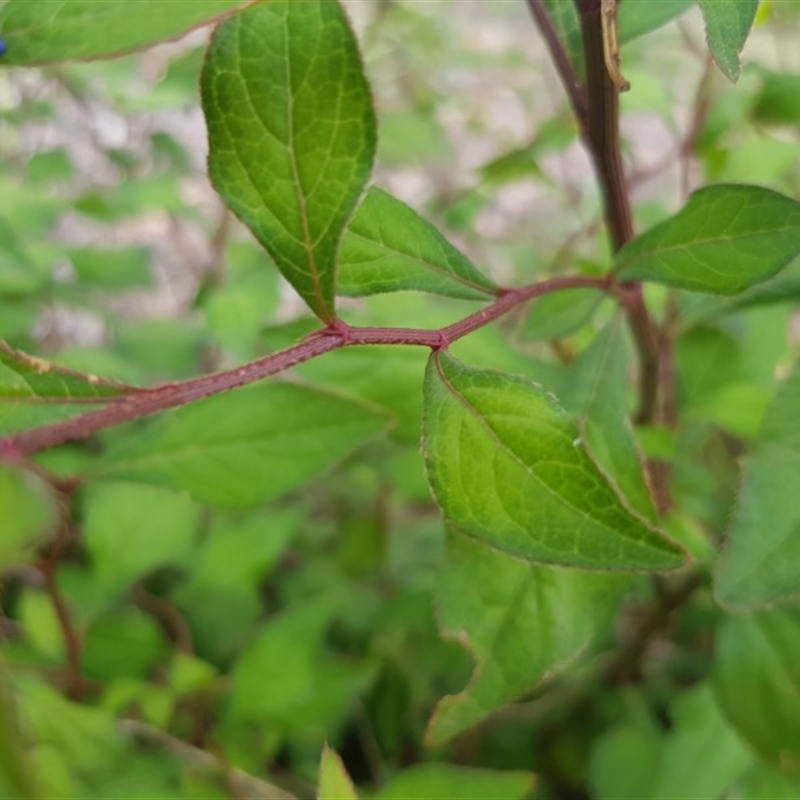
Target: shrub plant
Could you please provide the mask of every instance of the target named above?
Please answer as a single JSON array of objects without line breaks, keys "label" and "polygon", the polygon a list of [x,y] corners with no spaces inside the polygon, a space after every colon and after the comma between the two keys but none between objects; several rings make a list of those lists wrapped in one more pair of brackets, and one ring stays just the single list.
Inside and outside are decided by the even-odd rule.
[{"label": "shrub plant", "polygon": [[[565,107],[539,119],[532,140],[498,152],[454,192],[440,191],[414,209],[393,193],[392,163],[422,161],[436,174],[446,136],[416,48],[435,59],[437,22],[413,3],[349,4],[369,21],[360,37],[368,55],[399,37],[411,108],[377,117],[369,72],[344,6],[337,0],[7,1],[0,6],[5,101],[0,132],[18,137],[0,171],[0,518],[0,567],[3,571],[0,788],[8,797],[769,798],[800,795],[800,371],[791,334],[798,294],[800,76],[752,61],[741,73],[740,55],[758,12],[777,38],[798,22],[792,4],[732,0],[630,0],[540,0],[488,4],[509,25],[526,6],[559,78]],[[177,132],[152,131],[146,154],[101,139],[92,143],[119,178],[113,192],[94,185],[67,148],[27,147],[25,138],[60,120],[52,96],[89,111],[103,90],[129,115],[184,101],[197,76],[208,138],[208,178],[225,206],[211,231],[206,208],[192,206],[174,187],[191,177],[191,161]],[[155,208],[206,231],[213,254],[177,319],[115,316],[113,299],[152,280],[147,249],[69,242],[71,228],[118,225]],[[562,219],[530,217],[505,245],[478,235],[493,202],[514,185],[563,192]],[[214,24],[209,43],[168,55],[152,95],[130,93],[132,60],[106,61]],[[635,164],[645,129],[620,134],[620,103],[657,107],[678,145],[647,166]],[[578,202],[553,181],[547,165],[580,147],[590,158],[594,191],[582,187]],[[47,336],[58,309],[102,319],[103,347]],[[657,69],[647,43],[665,24],[684,35],[677,78]],[[660,195],[649,198],[636,187],[655,179]],[[452,1],[442,13],[457,15],[475,6]],[[181,267],[189,277],[199,274],[185,251]],[[676,118],[671,100],[693,94]],[[23,97],[29,84],[57,92]],[[102,72],[71,63],[101,59]],[[657,179],[680,172],[677,190]],[[709,50],[698,48],[701,13]]]}]

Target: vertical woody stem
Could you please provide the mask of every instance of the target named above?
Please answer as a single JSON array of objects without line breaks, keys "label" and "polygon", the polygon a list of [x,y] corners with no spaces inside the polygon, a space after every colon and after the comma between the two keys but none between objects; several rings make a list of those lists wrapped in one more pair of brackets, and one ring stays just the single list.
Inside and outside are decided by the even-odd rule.
[{"label": "vertical woody stem", "polygon": [[[587,122],[584,136],[599,179],[604,199],[605,217],[614,251],[619,249],[633,237],[632,215],[622,162],[619,134],[619,86],[615,84],[607,66],[609,57],[616,58],[616,53],[607,53],[609,41],[604,32],[602,0],[575,0],[581,23],[586,68]],[[656,412],[659,366],[659,357],[657,333],[643,299],[641,286],[637,283],[623,285],[622,300],[636,345],[640,362],[640,406],[636,417],[639,422],[652,421]]]}]

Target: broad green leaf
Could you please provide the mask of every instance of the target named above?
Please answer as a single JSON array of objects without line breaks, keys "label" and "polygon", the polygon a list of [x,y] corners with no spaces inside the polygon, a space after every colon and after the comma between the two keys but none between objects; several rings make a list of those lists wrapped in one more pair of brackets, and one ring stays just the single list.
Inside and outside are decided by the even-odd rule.
[{"label": "broad green leaf", "polygon": [[627,576],[589,573],[560,567],[542,566],[514,557],[453,531],[449,531],[437,589],[437,607],[442,633],[462,641],[477,660],[471,682],[461,693],[445,697],[439,703],[428,728],[427,739],[430,744],[439,745],[478,722],[492,711],[509,704],[553,673],[569,665],[611,621],[612,614],[630,580]]},{"label": "broad green leaf", "polygon": [[718,798],[724,796],[725,789],[749,767],[750,755],[744,744],[719,710],[708,685],[702,684],[680,694],[671,709],[672,729],[666,738],[649,800],[696,800],[700,798]]},{"label": "broad green leaf", "polygon": [[497,287],[477,270],[438,230],[400,200],[377,188],[370,188],[344,234],[339,259],[338,292],[343,295],[360,296],[393,291],[414,290],[467,299],[484,299],[497,293]]},{"label": "broad green leaf", "polygon": [[53,532],[58,520],[57,503],[49,487],[37,476],[21,469],[0,463],[0,546],[0,571],[10,565],[26,562],[40,543]]},{"label": "broad green leaf", "polygon": [[0,341],[0,402],[14,400],[34,403],[77,402],[96,401],[118,397],[136,389],[124,385],[66,369],[13,349]]},{"label": "broad green leaf", "polygon": [[120,481],[97,481],[89,485],[84,502],[84,520],[83,539],[98,577],[119,589],[123,589],[155,568],[168,564],[183,565],[196,546],[200,522],[200,510],[185,493],[178,493],[164,488]]},{"label": "broad green leaf", "polygon": [[696,191],[681,211],[632,240],[615,255],[619,280],[644,280],[684,289],[719,294],[734,294],[772,277],[800,253],[800,203],[773,191],[755,186],[715,185]]},{"label": "broad green leaf", "polygon": [[534,775],[520,771],[505,771],[470,768],[441,763],[416,764],[400,772],[373,796],[374,800],[521,800],[528,797],[534,783]]},{"label": "broad green leaf", "polygon": [[576,414],[584,443],[588,453],[615,489],[621,502],[633,512],[653,524],[657,519],[651,495],[645,480],[643,466],[638,453],[629,417],[631,391],[627,378],[629,359],[621,321],[618,316],[597,336],[593,342],[573,363],[562,394],[567,410]]},{"label": "broad green leaf", "polygon": [[345,399],[333,394],[298,385],[270,382],[210,398],[167,413],[145,430],[136,430],[114,443],[96,468],[104,474],[115,475],[186,489],[198,500],[226,508],[245,508],[264,503],[297,487],[310,478],[319,474],[386,429],[389,421],[372,407]]},{"label": "broad green leaf", "polygon": [[357,793],[341,759],[335,751],[325,745],[321,758],[318,791],[317,796],[318,800],[357,800]]},{"label": "broad green leaf", "polygon": [[376,126],[369,87],[364,76],[356,41],[338,2],[327,0],[275,0],[257,5],[221,24],[214,35],[201,78],[203,105],[209,132],[209,172],[213,183],[228,205],[253,231],[287,279],[322,320],[333,318],[337,253],[342,233],[370,174],[375,151]]},{"label": "broad green leaf", "polygon": [[797,410],[800,406],[800,368],[796,368],[780,389],[768,408],[753,450],[745,462],[738,507],[728,535],[727,545],[720,558],[716,575],[715,592],[718,599],[724,606],[737,609],[752,608],[766,604],[791,600],[800,596],[800,510],[797,499],[800,489],[800,426],[797,421]]},{"label": "broad green leaf", "polygon": [[29,0],[8,0],[0,8],[0,34],[6,43],[7,51],[2,60],[2,64],[31,65],[67,60],[83,60],[117,56],[179,36],[198,26],[210,23],[223,15],[233,13],[255,0],[183,0],[165,3],[161,0],[135,0],[135,13],[129,0],[51,0],[36,2]]},{"label": "broad green leaf", "polygon": [[740,54],[749,34],[758,9],[759,0],[698,0],[704,19],[707,42],[716,63],[725,76],[734,83],[738,79],[740,72]]},{"label": "broad green leaf", "polygon": [[433,353],[426,373],[423,435],[430,485],[449,522],[461,531],[511,554],[543,562],[599,569],[638,570],[672,569],[684,561],[680,549],[622,504],[616,491],[589,456],[577,425],[542,388],[522,377],[469,368],[442,352]]},{"label": "broad green leaf", "polygon": [[717,630],[713,675],[713,686],[721,708],[742,737],[765,758],[778,764],[786,772],[800,775],[800,618],[795,610],[777,610],[768,612],[728,615]]}]

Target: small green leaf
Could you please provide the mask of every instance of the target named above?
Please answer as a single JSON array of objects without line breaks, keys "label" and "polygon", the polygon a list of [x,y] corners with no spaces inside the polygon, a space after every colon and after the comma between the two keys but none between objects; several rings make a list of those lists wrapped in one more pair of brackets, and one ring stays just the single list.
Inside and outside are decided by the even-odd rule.
[{"label": "small green leaf", "polygon": [[720,69],[730,81],[736,82],[740,73],[740,54],[748,36],[758,10],[759,0],[698,0],[704,18],[707,42],[715,61]]},{"label": "small green leaf", "polygon": [[230,208],[251,228],[281,271],[317,315],[326,321],[333,317],[336,262],[341,235],[371,172],[376,143],[374,111],[357,44],[339,3],[328,0],[276,0],[258,5],[222,23],[214,35],[201,78],[203,104],[209,131],[209,170],[212,181]]},{"label": "small green leaf", "polygon": [[419,764],[403,770],[390,780],[387,785],[374,795],[374,800],[521,800],[528,797],[534,783],[534,775],[520,771],[504,771],[461,767],[442,763]]},{"label": "small green leaf", "polygon": [[339,261],[338,292],[348,296],[361,296],[391,291],[414,290],[467,299],[483,299],[496,293],[497,287],[477,270],[439,231],[404,203],[382,190],[371,188],[365,196],[343,237]]},{"label": "small green leaf", "polygon": [[742,737],[765,758],[779,765],[785,772],[800,776],[800,619],[796,611],[775,610],[768,612],[728,615],[717,630],[713,675],[713,686],[721,708]]},{"label": "small green leaf", "polygon": [[318,800],[357,800],[358,796],[352,782],[340,757],[334,750],[325,745],[321,757],[318,792],[317,796]]},{"label": "small green leaf", "polygon": [[718,600],[726,607],[739,609],[754,608],[769,603],[784,602],[800,597],[800,510],[797,499],[800,489],[800,427],[797,423],[797,410],[800,406],[800,368],[796,368],[781,387],[767,411],[753,451],[745,462],[742,488],[736,513],[728,537],[727,545],[720,558],[716,575],[715,590]]},{"label": "small green leaf", "polygon": [[436,747],[477,723],[488,714],[513,702],[548,676],[568,666],[610,623],[613,612],[631,580],[626,576],[588,573],[570,569],[538,565],[512,556],[451,530],[447,536],[446,549],[437,587],[437,607],[442,633],[463,641],[477,662],[469,685],[459,694],[445,697],[439,703],[427,730],[427,742]]},{"label": "small green leaf", "polygon": [[575,332],[589,322],[604,299],[602,294],[592,289],[574,289],[547,294],[534,300],[514,330],[514,338],[521,343],[552,340],[565,337]]},{"label": "small green leaf", "polygon": [[184,0],[166,3],[161,0],[137,0],[134,14],[129,0],[49,0],[45,3],[28,0],[8,0],[0,9],[0,31],[7,47],[2,64],[31,65],[67,60],[83,60],[116,56],[153,45],[158,42],[179,36],[194,28],[211,22],[223,15],[235,12],[255,0]]},{"label": "small green leaf", "polygon": [[772,277],[800,253],[800,203],[773,191],[755,186],[720,185],[704,188],[694,193],[681,211],[632,240],[615,255],[619,280],[644,280],[684,289],[719,294],[734,294]]},{"label": "small green leaf", "polygon": [[294,488],[323,471],[387,428],[388,420],[369,406],[341,398],[334,394],[298,385],[272,382],[205,399],[168,413],[145,430],[136,430],[113,444],[96,469],[105,474],[123,476],[185,489],[201,501],[228,508],[245,508],[266,502]]},{"label": "small green leaf", "polygon": [[86,497],[83,538],[98,577],[121,590],[157,567],[168,564],[183,564],[196,546],[200,520],[200,510],[185,493],[177,493],[164,488],[120,481],[97,482],[90,484]]},{"label": "small green leaf", "polygon": [[671,569],[683,562],[681,550],[622,504],[615,489],[590,458],[577,425],[542,388],[522,377],[469,368],[443,353],[433,353],[426,373],[423,436],[430,484],[447,520],[461,531],[513,555],[544,562],[589,568],[626,570]]},{"label": "small green leaf", "polygon": [[29,472],[0,463],[0,547],[0,570],[10,565],[27,562],[34,549],[53,531],[58,518],[56,501],[49,488],[41,479]]},{"label": "small green leaf", "polygon": [[573,363],[565,383],[563,397],[567,410],[575,412],[589,454],[617,492],[620,500],[636,514],[652,523],[657,519],[651,496],[645,480],[643,466],[636,448],[633,431],[629,421],[630,387],[627,380],[628,354],[621,321],[618,317],[595,337],[594,341]]}]

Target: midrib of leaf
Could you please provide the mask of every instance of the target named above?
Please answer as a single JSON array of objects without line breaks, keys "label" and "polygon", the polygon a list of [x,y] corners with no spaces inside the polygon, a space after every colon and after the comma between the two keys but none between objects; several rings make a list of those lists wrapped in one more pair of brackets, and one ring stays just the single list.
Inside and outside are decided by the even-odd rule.
[{"label": "midrib of leaf", "polygon": [[[474,417],[498,446],[500,450],[508,454],[530,477],[562,506],[571,510],[585,521],[587,520],[613,534],[617,533],[615,529],[611,528],[585,511],[575,506],[562,495],[557,492],[532,471],[531,467],[524,463],[516,453],[508,447],[490,425],[489,421],[456,390],[444,375],[438,359],[436,361],[437,371],[443,383],[448,390],[464,407],[470,415]],[[639,537],[630,537],[649,549],[659,551]],[[503,505],[504,511],[509,519],[518,525],[515,519]],[[600,472],[599,476],[605,483],[605,478]],[[637,521],[644,526],[644,520]],[[561,436],[561,432],[555,429],[556,433]],[[563,462],[553,461],[555,465]],[[498,499],[502,497],[498,493]],[[545,461],[540,463],[549,463]]]},{"label": "midrib of leaf", "polygon": [[[458,283],[481,292],[489,296],[494,296],[494,292],[485,286],[455,273],[451,273],[421,257],[407,254],[388,245],[381,233],[380,243],[389,253],[383,256],[384,259],[398,256],[409,261],[416,261],[422,264],[432,272],[439,274],[444,278]],[[349,229],[345,235],[352,236],[374,246],[375,240],[370,239],[363,235]]]},{"label": "midrib of leaf", "polygon": [[[719,244],[720,242],[731,243],[751,238],[764,237],[790,232],[800,234],[800,223],[779,228],[771,228],[759,231],[754,231],[738,234],[699,238],[679,244],[660,247],[633,255],[626,259],[622,259],[616,266],[616,270],[620,271],[631,266],[636,266],[637,263],[650,258],[657,258],[662,256],[687,250],[692,247]],[[711,269],[704,263],[704,268]]]},{"label": "midrib of leaf", "polygon": [[[286,78],[289,89],[288,98],[289,102],[288,125],[289,142],[288,147],[290,161],[295,183],[295,189],[301,213],[301,221],[303,229],[304,246],[312,280],[319,318],[327,321],[329,317],[323,297],[309,229],[305,189],[302,184],[296,157],[295,144],[295,115],[294,111],[295,103],[295,91],[291,63],[291,55],[285,59],[286,63]],[[288,47],[291,47],[290,15],[286,14],[284,20],[285,34]],[[341,103],[341,93],[339,93],[339,103]]]}]

